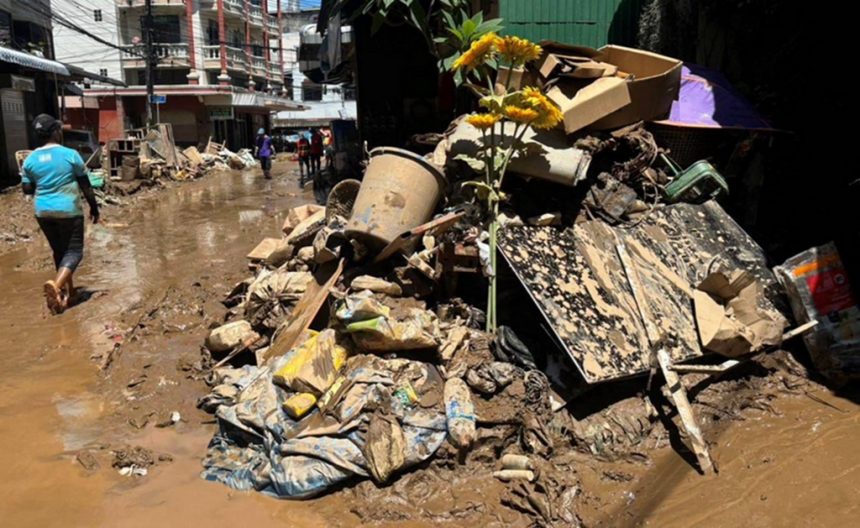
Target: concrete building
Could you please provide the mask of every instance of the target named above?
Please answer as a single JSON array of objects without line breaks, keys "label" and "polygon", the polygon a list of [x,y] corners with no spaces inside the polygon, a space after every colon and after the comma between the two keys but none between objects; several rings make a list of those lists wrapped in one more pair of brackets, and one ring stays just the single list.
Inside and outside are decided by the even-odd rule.
[{"label": "concrete building", "polygon": [[71,74],[63,65],[53,60],[54,52],[51,30],[50,7],[48,0],[27,0],[26,4],[20,0],[0,0],[0,186],[18,181],[15,151],[33,148],[34,144],[30,124],[35,116],[42,112],[57,114],[57,95]]},{"label": "concrete building", "polygon": [[[153,48],[158,61],[154,72],[155,94],[166,97],[166,102],[158,107],[159,121],[172,123],[176,141],[182,145],[203,144],[210,136],[234,149],[250,146],[256,128],[268,126],[272,111],[301,108],[283,97],[284,66],[280,44],[281,10],[276,6],[270,13],[268,0],[153,0]],[[81,36],[67,32],[57,33],[55,39],[60,60],[110,75],[117,70],[128,87],[88,86],[78,108],[69,109],[69,114],[82,126],[97,128],[100,142],[122,136],[123,130],[143,126],[146,114],[145,93],[144,0],[91,0],[84,5],[78,0],[54,0],[54,10],[90,29],[109,44],[81,40]]]},{"label": "concrete building", "polygon": [[[272,122],[274,128],[299,129],[326,125],[334,119],[354,120],[356,116],[356,106],[354,92],[344,85],[328,85],[315,82],[307,77],[303,72],[319,66],[319,46],[322,40],[316,29],[319,8],[306,8],[309,4],[303,0],[286,0],[282,8],[283,32],[281,39],[281,46],[283,50],[285,75],[284,85],[289,98],[302,104],[305,109],[301,111],[282,111],[277,113]],[[348,45],[351,41],[351,29],[346,27],[343,32],[343,42]]]}]

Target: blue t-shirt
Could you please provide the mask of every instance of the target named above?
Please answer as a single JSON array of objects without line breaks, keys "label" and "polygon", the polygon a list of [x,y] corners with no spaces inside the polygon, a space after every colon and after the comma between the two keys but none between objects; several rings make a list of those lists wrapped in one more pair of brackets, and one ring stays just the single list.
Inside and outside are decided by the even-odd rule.
[{"label": "blue t-shirt", "polygon": [[22,167],[22,183],[35,184],[35,216],[40,217],[50,217],[59,218],[83,216],[83,212],[79,187],[75,178],[86,176],[86,170],[83,159],[77,151],[60,145],[48,145],[34,150],[27,158]]}]

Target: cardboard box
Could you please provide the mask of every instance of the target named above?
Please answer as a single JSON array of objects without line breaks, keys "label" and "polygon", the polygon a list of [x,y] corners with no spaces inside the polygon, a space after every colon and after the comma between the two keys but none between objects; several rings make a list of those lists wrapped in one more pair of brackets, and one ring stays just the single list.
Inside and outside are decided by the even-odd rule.
[{"label": "cardboard box", "polygon": [[584,82],[580,80],[568,79],[559,80],[554,86],[547,91],[547,96],[559,105],[564,117],[564,131],[569,134],[583,129],[625,107],[631,103],[627,82],[617,77],[605,77],[590,81]]},{"label": "cardboard box", "polygon": [[604,62],[596,61],[588,57],[570,55],[548,54],[544,60],[540,68],[540,75],[546,79],[550,79],[554,77],[564,77],[586,79],[593,79],[604,77],[615,76],[618,72],[618,67],[614,65]]},{"label": "cardboard box", "polygon": [[[680,85],[681,61],[646,51],[612,45],[605,46],[597,50],[545,41],[541,43],[546,53],[540,64],[539,71],[551,87],[546,94],[560,106],[564,116],[565,131],[570,134],[588,127],[594,129],[608,129],[621,127],[640,121],[662,117],[669,112],[673,100],[677,98]],[[576,63],[585,65],[582,75],[601,73],[608,75],[612,70],[600,65],[604,63],[617,67],[613,75],[599,77],[594,80],[564,74],[564,69]]]}]

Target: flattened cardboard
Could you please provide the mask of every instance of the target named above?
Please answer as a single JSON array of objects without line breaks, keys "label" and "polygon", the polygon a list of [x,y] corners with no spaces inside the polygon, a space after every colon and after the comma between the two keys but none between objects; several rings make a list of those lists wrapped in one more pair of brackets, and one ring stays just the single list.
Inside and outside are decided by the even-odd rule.
[{"label": "flattened cardboard", "polygon": [[696,321],[702,348],[729,357],[738,357],[757,350],[765,346],[778,344],[781,340],[782,332],[788,322],[777,311],[760,309],[757,302],[761,295],[760,287],[748,273],[739,270],[728,276],[720,272],[713,273],[707,276],[693,293],[693,298]]}]

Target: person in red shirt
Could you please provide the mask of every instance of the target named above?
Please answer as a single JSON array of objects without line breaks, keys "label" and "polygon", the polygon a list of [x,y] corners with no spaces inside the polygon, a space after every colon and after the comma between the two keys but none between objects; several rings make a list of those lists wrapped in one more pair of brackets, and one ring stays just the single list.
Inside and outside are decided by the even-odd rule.
[{"label": "person in red shirt", "polygon": [[300,134],[297,144],[297,150],[299,162],[300,174],[300,186],[303,186],[306,178],[310,179],[311,174],[310,173],[310,143],[304,134]]},{"label": "person in red shirt", "polygon": [[310,148],[311,168],[314,174],[318,174],[321,169],[320,164],[323,153],[323,140],[319,130],[315,129],[312,132],[310,143]]}]

